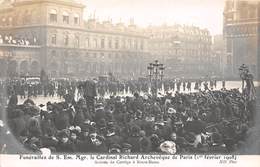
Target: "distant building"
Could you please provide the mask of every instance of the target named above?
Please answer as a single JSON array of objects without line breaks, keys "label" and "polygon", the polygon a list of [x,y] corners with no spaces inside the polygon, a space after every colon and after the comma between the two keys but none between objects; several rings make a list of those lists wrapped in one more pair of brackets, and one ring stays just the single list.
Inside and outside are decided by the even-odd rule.
[{"label": "distant building", "polygon": [[157,59],[166,66],[165,73],[167,77],[199,77],[209,75],[219,75],[219,63],[216,64],[216,58],[219,61],[220,56],[212,52],[212,37],[207,29],[203,29],[193,26],[183,26],[179,25],[167,26],[152,26],[145,29],[141,29],[135,25],[133,19],[127,26],[122,23],[112,24],[111,20],[100,22],[93,17],[86,21],[82,18],[85,7],[80,1],[72,0],[21,0],[11,1],[5,0],[0,6],[0,77],[8,76],[35,75],[39,75],[41,69],[43,69],[52,77],[95,77],[112,73],[114,77],[131,78],[143,77],[147,75],[147,64]]},{"label": "distant building", "polygon": [[123,77],[130,74],[130,77],[136,77],[141,75],[145,75],[147,62],[145,60],[148,55],[147,46],[147,37],[143,35],[143,30],[137,28],[133,23],[128,26],[123,25],[121,23],[114,25],[109,21],[101,23],[97,22],[94,18],[87,21],[83,21],[83,11],[85,6],[78,1],[68,0],[18,0],[14,1],[4,1],[0,6],[0,76],[39,75],[40,70],[44,69],[47,73],[53,77],[69,77],[71,76],[84,77],[88,76],[93,77],[106,74],[110,72],[117,76]]},{"label": "distant building", "polygon": [[188,26],[176,25],[170,26],[165,25],[161,26],[155,27],[150,27],[145,31],[150,38],[148,45],[148,48],[152,57],[162,62],[166,65],[166,75],[170,77],[199,77],[208,75],[209,74],[212,38],[208,30],[192,26]]},{"label": "distant building", "polygon": [[227,57],[228,57],[226,51],[226,43],[225,39],[223,35],[215,35],[214,37],[213,35],[212,52],[212,53],[210,57],[211,67],[212,70],[214,71],[220,76],[224,78],[228,78],[230,76],[226,75],[226,71],[228,70]]},{"label": "distant building", "polygon": [[224,12],[224,33],[227,43],[228,61],[230,68],[229,73],[235,77],[237,77],[239,65],[245,64],[249,66],[251,72],[256,76],[258,75],[259,80],[259,68],[260,64],[259,61],[260,57],[259,50],[259,45],[260,9],[259,10],[260,2],[257,1],[233,0],[226,0]]}]

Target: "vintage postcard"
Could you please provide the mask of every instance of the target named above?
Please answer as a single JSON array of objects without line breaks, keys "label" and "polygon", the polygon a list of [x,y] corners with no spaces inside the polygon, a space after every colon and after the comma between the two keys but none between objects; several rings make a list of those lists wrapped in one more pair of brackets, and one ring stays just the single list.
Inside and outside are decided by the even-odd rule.
[{"label": "vintage postcard", "polygon": [[0,0],[0,167],[31,166],[102,166],[202,166],[241,166],[256,167],[260,166],[260,52],[260,0],[80,0]]}]

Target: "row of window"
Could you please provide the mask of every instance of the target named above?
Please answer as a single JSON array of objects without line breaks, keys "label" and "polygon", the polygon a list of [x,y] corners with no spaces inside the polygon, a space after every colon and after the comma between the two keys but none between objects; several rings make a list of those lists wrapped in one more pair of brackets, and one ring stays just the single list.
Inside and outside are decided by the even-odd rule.
[{"label": "row of window", "polygon": [[237,27],[227,28],[226,31],[227,34],[256,34],[257,32],[257,27],[255,26],[240,26],[242,27]]},{"label": "row of window", "polygon": [[[187,35],[196,37],[197,38],[204,38],[209,36],[209,34],[206,30],[205,32],[201,32],[197,33],[196,32],[184,33],[178,32],[177,34],[180,34],[184,36],[188,36]],[[154,38],[172,38],[176,37],[176,34],[173,33],[155,33],[157,34],[152,34],[151,37]]]},{"label": "row of window", "polygon": [[203,51],[188,49],[184,50],[178,49],[176,50],[169,50],[165,52],[163,51],[155,51],[156,54],[161,55],[165,55],[169,54],[176,55],[188,55],[189,57],[193,55],[194,56],[200,55],[204,56],[205,55],[209,55],[210,52],[208,51]]},{"label": "row of window", "polygon": [[150,48],[155,49],[172,49],[170,48],[174,49],[178,48],[181,49],[179,48],[187,49],[191,48],[191,49],[195,48],[193,49],[210,49],[210,46],[212,45],[200,43],[192,44],[186,43],[184,42],[179,44],[179,45],[171,43],[172,42],[159,42],[161,43],[155,42],[157,43],[153,42],[155,43],[150,43]]},{"label": "row of window", "polygon": [[[111,72],[121,74],[125,73],[128,74],[131,72],[132,73],[137,73],[139,74],[145,71],[142,67],[143,66],[129,66],[128,64],[115,63],[110,64],[98,63],[92,63],[86,62],[85,64],[81,64],[78,69],[72,69],[74,68],[70,65],[66,65],[64,66],[64,70],[61,72],[70,73],[78,73],[80,72],[94,74],[105,74],[109,72]],[[126,68],[127,64],[130,68]],[[54,70],[58,70],[57,68]]]},{"label": "row of window", "polygon": [[[140,41],[136,39],[134,40],[130,39],[126,40],[125,39],[121,40],[118,39],[112,40],[112,38],[107,39],[107,40],[103,38],[99,40],[98,38],[91,39],[87,37],[85,40],[84,47],[87,48],[95,48],[106,49],[104,48],[113,49],[121,49],[119,48],[126,49],[139,49],[143,50],[144,48],[144,41],[142,40]],[[73,39],[72,38],[74,47],[80,47],[80,37],[77,35],[75,35]],[[63,35],[63,44],[64,46],[68,46],[70,42],[70,38],[68,34],[64,34],[66,35]],[[53,45],[57,45],[57,34],[52,34],[51,37],[51,44]]]},{"label": "row of window", "polygon": [[1,18],[0,19],[0,26],[11,26],[13,23],[13,18],[11,17],[3,17]]},{"label": "row of window", "polygon": [[191,36],[185,35],[187,36],[180,37],[172,36],[172,37],[170,36],[166,37],[156,36],[152,36],[151,39],[155,39],[156,41],[156,39],[167,40],[172,40],[172,39],[185,41],[188,42],[194,42],[201,41],[210,42],[211,38],[210,36]]},{"label": "row of window", "polygon": [[[136,58],[140,57],[140,54],[120,53],[122,54],[116,53],[107,53],[109,54],[103,53],[88,53],[90,52],[83,53],[75,52],[77,53],[73,53],[73,55],[82,56],[86,57],[84,58],[89,58],[90,60],[101,61],[107,59],[115,59],[117,61],[124,61],[128,59],[131,59],[133,61],[139,60]],[[54,58],[57,57],[57,53],[56,50],[52,50],[50,53],[50,57]],[[65,52],[61,53],[64,58],[69,58],[69,54],[66,50]]]},{"label": "row of window", "polygon": [[[57,10],[53,9],[49,12],[49,19],[50,23],[57,23],[58,21],[58,15]],[[69,13],[65,11],[62,14],[61,18],[63,23],[66,24],[70,24],[71,19],[69,18],[71,17]],[[73,18],[73,24],[75,25],[79,25],[80,23],[80,18],[79,14],[74,14],[72,20]]]}]

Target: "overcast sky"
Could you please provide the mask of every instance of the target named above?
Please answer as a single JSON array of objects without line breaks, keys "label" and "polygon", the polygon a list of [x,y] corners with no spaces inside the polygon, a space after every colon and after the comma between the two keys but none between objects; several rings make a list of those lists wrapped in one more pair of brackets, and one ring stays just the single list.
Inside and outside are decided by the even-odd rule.
[{"label": "overcast sky", "polygon": [[202,28],[208,28],[212,35],[218,34],[222,34],[223,16],[224,0],[83,0],[86,4],[85,16],[88,17],[95,12],[96,18],[99,18],[99,20],[105,20],[112,19],[114,23],[121,21],[127,23],[129,23],[130,18],[134,18],[136,24],[143,27],[149,25],[158,25],[166,23],[169,25],[176,23],[192,25],[200,26]]}]

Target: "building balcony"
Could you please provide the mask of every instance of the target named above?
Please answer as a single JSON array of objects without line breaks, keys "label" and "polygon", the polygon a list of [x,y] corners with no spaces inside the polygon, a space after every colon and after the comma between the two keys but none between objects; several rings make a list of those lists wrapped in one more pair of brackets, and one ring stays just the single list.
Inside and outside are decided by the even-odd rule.
[{"label": "building balcony", "polygon": [[260,23],[260,18],[249,18],[247,19],[230,20],[225,20],[225,24],[226,26],[230,25],[239,24],[247,24],[256,23]]},{"label": "building balcony", "polygon": [[0,47],[8,47],[23,48],[32,48],[37,49],[42,47],[39,45],[24,45],[10,44],[0,43]]}]

